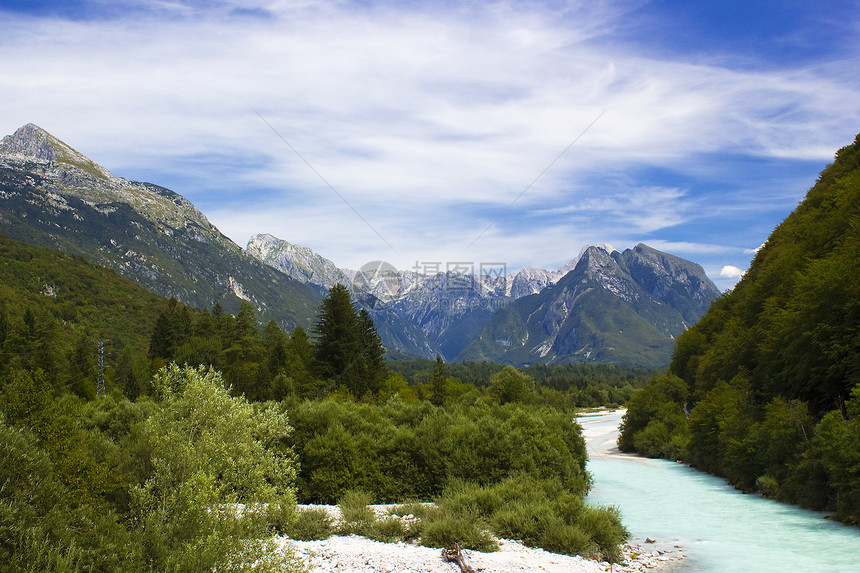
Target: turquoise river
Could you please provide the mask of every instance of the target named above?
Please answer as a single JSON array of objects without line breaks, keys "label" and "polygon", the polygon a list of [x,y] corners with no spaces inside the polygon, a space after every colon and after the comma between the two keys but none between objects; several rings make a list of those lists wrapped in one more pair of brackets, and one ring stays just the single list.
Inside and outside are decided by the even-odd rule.
[{"label": "turquoise river", "polygon": [[681,561],[683,571],[722,572],[860,573],[860,528],[847,526],[825,519],[825,514],[806,510],[735,490],[722,479],[695,470],[685,465],[665,460],[654,460],[619,453],[615,444],[623,410],[580,417],[589,452],[588,470],[593,474],[594,485],[589,497],[591,503],[617,506],[634,542],[641,543],[648,537],[657,541],[653,547],[671,549],[679,545],[687,557]]}]

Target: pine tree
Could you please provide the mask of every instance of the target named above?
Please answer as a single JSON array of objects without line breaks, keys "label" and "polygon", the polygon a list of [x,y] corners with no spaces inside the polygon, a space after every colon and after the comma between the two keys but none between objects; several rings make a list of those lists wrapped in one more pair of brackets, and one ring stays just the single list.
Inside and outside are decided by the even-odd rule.
[{"label": "pine tree", "polygon": [[446,366],[441,356],[437,354],[436,361],[430,378],[431,394],[431,402],[435,405],[440,406],[444,404],[445,398],[445,385],[448,375]]},{"label": "pine tree", "polygon": [[328,379],[346,387],[355,397],[363,397],[367,392],[374,393],[381,389],[387,376],[388,370],[383,358],[385,351],[371,318],[365,310],[357,312],[352,302],[351,295],[345,286],[338,284],[330,289],[328,297],[323,300],[314,330],[316,337],[316,371],[321,378]]},{"label": "pine tree", "polygon": [[354,365],[361,352],[357,334],[358,329],[356,312],[351,301],[351,295],[344,285],[337,284],[330,289],[328,297],[323,300],[314,330],[316,337],[316,358],[318,375],[323,378],[338,380],[344,376]]},{"label": "pine tree", "polygon": [[384,359],[385,349],[369,314],[365,309],[360,309],[358,316],[358,333],[360,340],[365,379],[362,395],[366,392],[376,393],[383,388],[386,379],[388,375],[388,369]]}]

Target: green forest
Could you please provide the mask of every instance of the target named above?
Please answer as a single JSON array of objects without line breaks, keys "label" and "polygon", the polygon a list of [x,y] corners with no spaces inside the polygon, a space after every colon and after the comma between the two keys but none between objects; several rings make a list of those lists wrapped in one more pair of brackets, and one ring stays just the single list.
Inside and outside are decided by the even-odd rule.
[{"label": "green forest", "polygon": [[860,134],[852,145],[841,148],[802,202],[772,233],[737,286],[715,302],[702,320],[678,338],[668,374],[653,379],[630,399],[619,442],[621,450],[685,461],[702,470],[723,476],[742,490],[828,512],[844,523],[860,524]]},{"label": "green forest", "polygon": [[[413,539],[430,546],[494,549],[493,535],[515,538],[548,550],[618,561],[627,533],[615,508],[587,507],[583,499],[590,486],[583,437],[573,418],[579,408],[624,404],[652,373],[609,366],[538,367],[524,371],[487,363],[445,364],[442,360],[388,361],[370,317],[355,306],[346,287],[334,286],[319,308],[313,330],[285,332],[275,321],[259,325],[254,308],[246,302],[232,315],[219,306],[202,311],[156,296],[111,272],[74,257],[0,238],[0,457],[0,560],[11,571],[303,571],[306,565],[273,542],[276,534],[298,538],[326,537],[336,529],[321,516],[295,508],[297,503],[337,503],[360,512],[369,503],[411,503],[410,513],[423,514],[418,526],[397,531],[389,520],[350,519],[340,529],[386,540]],[[433,502],[432,512],[418,502]]]}]

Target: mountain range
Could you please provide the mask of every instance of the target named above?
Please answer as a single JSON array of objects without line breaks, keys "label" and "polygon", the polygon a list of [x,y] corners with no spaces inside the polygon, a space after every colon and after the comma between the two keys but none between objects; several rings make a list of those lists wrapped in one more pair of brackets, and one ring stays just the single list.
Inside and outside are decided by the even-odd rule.
[{"label": "mountain range", "polygon": [[438,353],[448,361],[487,360],[518,365],[538,363],[602,362],[651,367],[667,366],[674,339],[697,320],[720,294],[699,265],[640,244],[621,253],[608,245],[587,246],[565,266],[555,271],[526,267],[511,275],[455,271],[431,272],[401,271],[380,262],[355,270],[343,269],[314,251],[265,234],[253,235],[244,250],[231,241],[183,196],[162,187],[113,176],[109,171],[34,124],[27,124],[0,141],[0,231],[8,237],[83,257],[135,281],[155,293],[204,309],[218,302],[229,312],[235,312],[243,300],[251,302],[262,320],[274,319],[285,328],[312,328],[321,299],[336,282],[349,286],[357,303],[368,310],[391,356],[434,358]]}]

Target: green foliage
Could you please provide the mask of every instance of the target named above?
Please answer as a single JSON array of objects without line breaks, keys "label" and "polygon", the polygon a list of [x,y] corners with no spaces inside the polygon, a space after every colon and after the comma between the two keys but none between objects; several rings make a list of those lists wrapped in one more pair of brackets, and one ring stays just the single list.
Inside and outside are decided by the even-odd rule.
[{"label": "green foliage", "polygon": [[334,532],[334,526],[331,517],[326,509],[320,508],[310,508],[297,511],[293,520],[289,522],[286,526],[282,528],[281,533],[286,535],[292,539],[304,541],[319,540],[328,539]]},{"label": "green foliage", "polygon": [[386,543],[391,543],[404,540],[408,533],[407,529],[402,520],[395,517],[383,517],[381,518],[376,518],[370,525],[367,531],[366,536],[371,539]]},{"label": "green foliage", "polygon": [[686,439],[686,421],[682,408],[686,402],[687,390],[685,383],[677,376],[666,375],[653,378],[644,388],[635,392],[628,403],[627,410],[623,416],[618,443],[620,450],[626,452],[634,451],[649,457],[661,457],[680,458]]},{"label": "green foliage", "polygon": [[350,292],[342,285],[338,284],[330,289],[328,297],[323,300],[314,330],[316,337],[315,347],[317,372],[321,378],[333,380],[337,384],[344,385],[353,397],[361,398],[368,394],[372,395],[381,389],[388,374],[383,358],[384,349],[367,311],[356,311],[352,301]]},{"label": "green foliage", "polygon": [[686,380],[698,400],[719,382],[731,380],[741,370],[747,373],[758,404],[763,405],[778,395],[807,402],[813,415],[820,416],[844,401],[860,375],[860,329],[860,223],[860,142],[859,138],[854,144],[839,150],[834,163],[826,168],[803,202],[773,232],[753,261],[749,270],[733,290],[714,305],[698,324],[680,338],[671,365],[671,371]]},{"label": "green foliage", "polygon": [[452,514],[443,511],[433,514],[423,522],[420,530],[421,544],[430,547],[452,548],[458,545],[463,548],[484,552],[497,551],[499,547],[489,531],[487,522],[478,516],[467,514]]},{"label": "green foliage", "polygon": [[[232,570],[301,566],[287,554],[257,561],[269,530],[324,536],[331,527],[294,511],[292,480],[304,500],[334,502],[358,487],[380,500],[431,499],[456,480],[469,480],[487,489],[513,475],[559,480],[580,498],[588,489],[584,442],[571,418],[576,400],[605,401],[632,389],[630,372],[586,368],[540,369],[544,387],[517,370],[489,364],[437,365],[434,384],[411,385],[381,364],[381,347],[368,316],[350,307],[360,346],[360,387],[345,379],[317,379],[319,348],[300,327],[289,335],[272,321],[261,327],[250,304],[242,304],[233,316],[216,303],[211,312],[193,310],[177,302],[122,295],[117,306],[106,298],[115,295],[109,274],[82,281],[105,311],[89,308],[73,280],[51,280],[57,296],[47,296],[41,281],[19,285],[16,277],[0,284],[10,296],[0,306],[2,409],[11,428],[28,428],[35,440],[31,447],[48,462],[38,480],[52,496],[50,504],[39,505],[39,493],[16,505],[12,515],[38,515],[36,522],[17,521],[6,538],[24,562],[45,570]],[[386,540],[417,536],[416,529],[395,518],[373,518],[359,527],[369,537]],[[95,399],[95,341],[105,324],[117,334],[106,347],[108,396]],[[15,244],[15,257],[32,258],[36,269],[45,253]],[[58,267],[73,268],[83,261],[60,256]],[[290,408],[296,429],[291,435],[284,408]],[[434,512],[424,505],[422,515],[431,523]],[[434,365],[430,362],[423,382],[430,382]]]},{"label": "green foliage", "polygon": [[845,415],[836,410],[828,413],[815,428],[815,433],[802,453],[795,470],[788,476],[786,490],[802,504],[818,509],[834,510],[836,518],[847,523],[860,525],[860,383],[851,391],[851,399],[847,402]]},{"label": "green foliage", "polygon": [[579,428],[567,413],[535,405],[513,404],[491,406],[486,404],[460,405],[438,408],[426,403],[410,403],[393,399],[383,406],[329,400],[299,403],[290,413],[295,427],[294,442],[300,465],[298,488],[301,502],[312,503],[337,501],[349,489],[362,488],[384,503],[407,499],[426,499],[439,494],[452,479],[466,479],[482,484],[492,484],[518,472],[541,477],[558,477],[573,490],[584,494],[589,483],[585,468],[586,452]]},{"label": "green foliage", "polygon": [[262,512],[262,504],[292,501],[293,462],[288,450],[278,447],[290,431],[286,416],[273,408],[255,408],[242,398],[231,397],[218,373],[209,369],[180,368],[172,364],[158,373],[152,382],[162,406],[135,429],[150,455],[151,473],[145,481],[131,490],[132,505],[148,557],[156,570],[174,569],[193,570],[208,569],[230,561],[243,550],[243,540],[262,537],[264,520],[253,515]]},{"label": "green foliage", "polygon": [[443,405],[446,399],[446,381],[448,377],[447,369],[441,355],[437,355],[430,381],[431,391],[431,396],[430,400],[434,405],[439,406]]},{"label": "green foliage", "polygon": [[422,545],[452,547],[455,542],[464,547],[473,546],[483,551],[494,548],[495,544],[489,534],[520,541],[526,545],[554,552],[620,562],[621,558],[620,546],[629,536],[616,509],[585,506],[581,495],[567,489],[557,479],[538,479],[528,476],[514,476],[489,486],[482,486],[467,482],[457,482],[447,489],[439,500],[439,511],[431,514],[421,526]]},{"label": "green foliage", "polygon": [[338,503],[341,514],[341,520],[339,528],[340,533],[346,535],[352,534],[367,535],[370,531],[371,527],[376,520],[376,515],[373,509],[368,507],[372,500],[372,496],[366,492],[359,490],[350,490],[345,493]]},{"label": "green foliage", "polygon": [[50,458],[39,445],[39,441],[30,429],[12,427],[0,414],[0,562],[4,563],[4,570],[12,572],[39,571],[75,571],[83,569],[95,571],[116,571],[133,562],[138,553],[126,531],[118,526],[113,517],[86,503],[57,478]]},{"label": "green foliage", "polygon": [[521,372],[512,366],[507,366],[499,372],[490,377],[490,393],[498,400],[500,404],[505,404],[513,402],[529,402],[534,396],[534,380]]},{"label": "green foliage", "polygon": [[20,370],[33,371],[40,369],[56,389],[70,389],[83,397],[93,397],[98,374],[95,358],[99,338],[105,341],[106,382],[108,391],[128,391],[129,377],[117,377],[112,367],[124,353],[141,357],[146,354],[149,333],[153,330],[157,317],[168,305],[168,301],[160,298],[111,271],[88,263],[82,259],[13,241],[0,235],[0,361],[0,373],[5,374]]},{"label": "green foliage", "polygon": [[[630,399],[619,446],[624,450],[675,458],[680,450],[684,459],[699,468],[723,476],[739,488],[818,509],[833,511],[839,520],[860,523],[860,481],[856,470],[860,457],[855,394],[860,379],[860,214],[860,135],[853,144],[840,150],[801,204],[773,232],[733,291],[718,299],[696,325],[678,338],[669,373],[684,380],[688,393],[674,398],[658,391],[654,382]],[[677,406],[692,407],[686,424]]]}]

